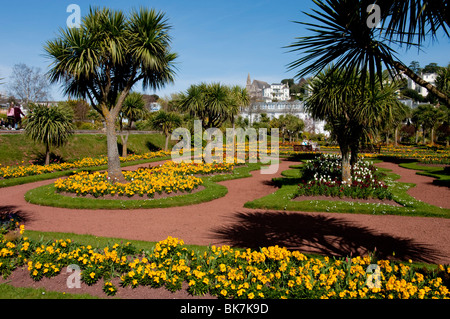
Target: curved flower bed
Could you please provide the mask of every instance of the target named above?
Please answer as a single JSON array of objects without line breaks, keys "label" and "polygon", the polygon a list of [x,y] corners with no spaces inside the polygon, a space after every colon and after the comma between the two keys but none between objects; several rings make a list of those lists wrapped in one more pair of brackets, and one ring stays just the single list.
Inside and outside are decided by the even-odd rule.
[{"label": "curved flower bed", "polygon": [[323,195],[337,197],[366,198],[392,199],[392,195],[387,186],[381,180],[382,176],[372,164],[361,159],[356,163],[352,169],[352,182],[348,184],[341,180],[341,160],[339,156],[332,154],[322,154],[315,159],[306,163],[303,169],[303,182],[298,185],[297,196]]},{"label": "curved flower bed", "polygon": [[[10,241],[4,239],[0,240],[0,275],[6,278],[18,267],[27,266],[31,278],[38,282],[44,277],[51,278],[61,273],[63,268],[75,264],[81,268],[81,282],[90,286],[102,279],[105,295],[116,295],[118,288],[111,279],[119,278],[119,286],[130,287],[146,286],[155,288],[164,287],[171,291],[181,290],[184,282],[188,283],[188,291],[194,295],[202,295],[208,293],[219,298],[247,299],[266,298],[276,299],[285,298],[382,299],[437,299],[450,298],[448,287],[450,267],[441,265],[434,270],[415,267],[408,262],[402,263],[374,259],[370,256],[349,258],[310,258],[296,251],[291,251],[277,246],[265,247],[258,250],[238,250],[228,246],[216,247],[212,246],[202,253],[186,248],[182,240],[170,237],[156,244],[154,248],[146,251],[139,250],[129,243],[121,244],[115,243],[103,248],[97,248],[78,244],[69,239],[62,239],[44,243],[30,240],[26,237]],[[372,271],[367,271],[370,264]],[[377,276],[376,280],[371,275]]]},{"label": "curved flower bed", "polygon": [[156,194],[169,194],[177,192],[190,192],[203,184],[202,179],[193,175],[198,174],[211,174],[216,173],[231,172],[234,166],[231,164],[213,164],[177,163],[169,161],[162,165],[148,168],[141,168],[135,171],[124,171],[123,174],[128,183],[116,183],[114,184],[109,181],[107,172],[93,172],[95,173],[82,172],[69,177],[56,180],[54,184],[57,192],[62,192],[71,193],[82,196],[91,195],[97,198],[108,195],[117,196],[124,196],[131,197],[135,195],[142,197],[145,196],[152,198]]},{"label": "curved flower bed", "polygon": [[93,172],[95,173],[82,172],[65,179],[58,179],[54,184],[58,192],[65,192],[72,193],[83,196],[90,195],[97,197],[108,195],[126,196],[131,197],[135,195],[152,197],[156,194],[178,192],[189,192],[196,188],[202,184],[202,180],[197,177],[189,175],[179,175],[174,172],[156,173],[149,169],[138,169],[140,170],[129,172],[124,172],[124,177],[129,183],[114,183],[109,182],[107,173]]}]

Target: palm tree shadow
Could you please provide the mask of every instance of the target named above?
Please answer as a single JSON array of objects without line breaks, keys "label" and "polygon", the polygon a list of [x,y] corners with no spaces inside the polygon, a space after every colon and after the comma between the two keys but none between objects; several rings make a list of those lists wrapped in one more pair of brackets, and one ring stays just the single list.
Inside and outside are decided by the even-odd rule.
[{"label": "palm tree shadow", "polygon": [[27,222],[32,220],[30,213],[27,212],[22,210],[18,209],[18,207],[13,205],[6,205],[4,206],[0,206],[0,224],[4,222],[7,222],[13,219],[18,222]]},{"label": "palm tree shadow", "polygon": [[232,246],[257,249],[263,247],[278,245],[289,249],[334,256],[366,255],[375,251],[377,258],[388,259],[394,259],[393,255],[395,251],[395,259],[404,260],[413,259],[411,260],[431,263],[441,256],[438,252],[422,244],[410,239],[397,237],[386,234],[380,234],[366,227],[353,224],[338,217],[329,217],[318,215],[309,215],[292,212],[254,212],[244,213],[238,212],[232,217],[234,222],[232,225],[219,227],[213,230],[212,237]]}]

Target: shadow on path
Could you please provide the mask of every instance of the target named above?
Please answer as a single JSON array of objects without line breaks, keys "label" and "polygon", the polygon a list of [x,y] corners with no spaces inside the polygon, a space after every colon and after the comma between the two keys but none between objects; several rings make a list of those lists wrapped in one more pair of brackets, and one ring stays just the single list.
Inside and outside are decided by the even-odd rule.
[{"label": "shadow on path", "polygon": [[212,237],[231,246],[255,248],[278,245],[285,248],[327,255],[342,256],[372,254],[376,248],[376,257],[384,259],[392,259],[406,260],[411,259],[415,261],[430,262],[439,257],[439,253],[425,245],[406,238],[401,238],[376,232],[367,227],[354,224],[338,217],[328,217],[321,215],[313,215],[284,212],[238,212],[233,217],[233,224],[213,229]]},{"label": "shadow on path", "polygon": [[7,222],[13,219],[18,222],[24,222],[31,221],[30,213],[27,212],[22,210],[18,209],[18,207],[14,205],[0,205],[0,224],[4,222]]}]

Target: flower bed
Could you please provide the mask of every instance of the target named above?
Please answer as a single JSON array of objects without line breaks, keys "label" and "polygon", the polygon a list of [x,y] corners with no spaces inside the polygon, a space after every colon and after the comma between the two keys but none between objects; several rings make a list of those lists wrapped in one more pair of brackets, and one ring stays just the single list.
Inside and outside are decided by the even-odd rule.
[{"label": "flower bed", "polygon": [[116,183],[114,184],[109,181],[107,172],[93,172],[95,173],[82,172],[69,177],[56,180],[54,184],[57,192],[64,193],[71,193],[82,196],[91,195],[95,197],[103,197],[107,195],[131,197],[135,195],[142,197],[145,196],[152,198],[156,194],[169,194],[177,192],[190,192],[203,184],[202,179],[193,175],[200,174],[209,174],[229,172],[233,170],[234,165],[223,163],[212,164],[204,163],[200,164],[190,163],[177,163],[170,161],[166,161],[163,165],[146,168],[141,168],[135,171],[122,171],[128,183]]},{"label": "flower bed", "polygon": [[303,172],[303,182],[298,185],[297,196],[302,196],[323,195],[335,197],[365,198],[392,199],[392,195],[385,184],[381,180],[381,175],[372,164],[361,159],[359,159],[352,169],[352,182],[348,184],[341,180],[341,161],[340,157],[334,154],[322,154],[315,159],[310,161],[304,165]]},{"label": "flower bed", "polygon": [[[95,158],[86,157],[80,160],[73,162],[58,163],[47,165],[28,165],[8,166],[0,167],[0,179],[5,179],[36,175],[37,175],[59,171],[105,165],[107,164],[107,157]],[[128,162],[140,160],[149,159],[170,155],[169,152],[160,151],[156,152],[151,152],[139,155],[130,155],[126,157],[120,157],[120,162]]]},{"label": "flower bed", "polygon": [[[155,288],[164,287],[171,291],[181,290],[184,282],[188,284],[188,291],[194,295],[210,294],[220,298],[246,299],[260,298],[333,298],[337,299],[362,298],[408,298],[419,299],[450,298],[448,286],[450,275],[450,267],[441,265],[435,270],[420,269],[412,266],[410,262],[400,263],[387,260],[376,260],[369,256],[349,258],[310,258],[296,251],[291,251],[277,246],[265,247],[258,250],[238,250],[227,246],[217,247],[213,246],[203,253],[187,249],[182,240],[170,237],[156,244],[153,249],[145,251],[136,249],[129,243],[121,244],[115,243],[101,249],[78,244],[69,239],[60,239],[46,244],[23,237],[14,241],[0,240],[0,274],[6,278],[18,267],[26,266],[32,279],[38,281],[45,277],[50,278],[56,276],[68,265],[77,265],[81,270],[81,283],[90,285],[103,280],[103,291],[108,295],[115,295],[118,289],[112,282],[114,278],[120,278],[119,286],[130,287],[146,286]],[[368,271],[369,265],[374,271],[373,277],[369,277]]]},{"label": "flower bed", "polygon": [[163,173],[169,171],[173,172],[180,175],[190,174],[197,175],[206,175],[220,173],[227,173],[232,172],[235,165],[234,163],[189,163],[181,162],[183,163],[178,163],[171,161],[167,161],[162,165],[152,168],[154,173]]}]

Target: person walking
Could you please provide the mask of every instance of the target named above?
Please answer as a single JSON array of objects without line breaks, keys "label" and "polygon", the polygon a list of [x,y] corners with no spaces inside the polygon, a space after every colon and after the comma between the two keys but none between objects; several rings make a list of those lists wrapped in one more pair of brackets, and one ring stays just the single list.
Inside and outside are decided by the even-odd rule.
[{"label": "person walking", "polygon": [[21,123],[22,116],[26,116],[25,115],[22,111],[19,105],[15,105],[14,108],[15,127],[16,130],[18,130]]},{"label": "person walking", "polygon": [[7,129],[14,129],[15,125],[14,107],[14,103],[12,102],[11,102],[7,112],[7,121],[6,125]]}]

